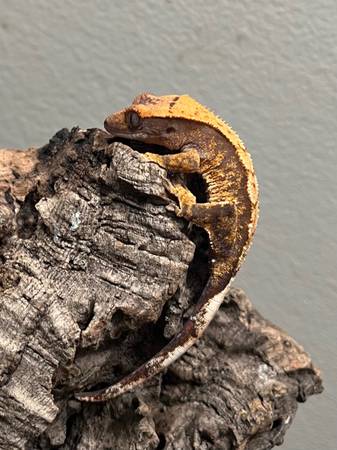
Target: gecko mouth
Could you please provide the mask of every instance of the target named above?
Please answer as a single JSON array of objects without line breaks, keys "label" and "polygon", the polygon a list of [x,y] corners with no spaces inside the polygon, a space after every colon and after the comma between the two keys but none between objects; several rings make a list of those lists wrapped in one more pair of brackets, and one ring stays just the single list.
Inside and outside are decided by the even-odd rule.
[{"label": "gecko mouth", "polygon": [[121,134],[117,135],[114,134],[108,137],[108,142],[111,143],[116,142],[120,142],[130,147],[134,150],[140,153],[152,152],[161,155],[167,155],[169,152],[167,148],[163,146],[155,144],[148,144],[141,139],[138,139],[132,135],[127,134],[123,138]]},{"label": "gecko mouth", "polygon": [[110,127],[108,130],[106,127],[106,130],[113,136],[111,137],[118,138],[134,139],[138,139],[140,140],[146,138],[147,135],[145,133],[139,132],[129,131],[131,132],[126,131],[124,132],[117,129],[114,129]]},{"label": "gecko mouth", "polygon": [[105,122],[104,127],[108,133],[112,135],[112,137],[117,138],[122,138],[138,140],[143,140],[158,136],[159,134],[152,130],[150,133],[142,129],[132,130],[127,130],[129,129],[122,130],[119,128],[114,128],[113,126],[109,125]]}]

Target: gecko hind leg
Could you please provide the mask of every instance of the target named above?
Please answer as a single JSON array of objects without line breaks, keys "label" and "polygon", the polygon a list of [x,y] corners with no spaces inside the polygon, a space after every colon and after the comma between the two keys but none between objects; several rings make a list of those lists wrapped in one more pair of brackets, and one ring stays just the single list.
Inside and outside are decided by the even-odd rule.
[{"label": "gecko hind leg", "polygon": [[[226,274],[232,266],[231,260],[235,255],[235,244],[237,239],[238,225],[237,209],[231,202],[217,202],[197,203],[194,195],[183,185],[179,183],[170,183],[169,189],[171,193],[177,197],[179,204],[175,211],[176,215],[184,218],[190,222],[204,229],[208,233],[212,263],[212,288],[216,290],[222,290],[223,280],[228,280]],[[216,303],[211,302],[207,309],[211,309],[216,306]],[[200,303],[200,308],[204,299],[200,299]]]},{"label": "gecko hind leg", "polygon": [[[177,198],[179,202],[179,208],[176,212],[178,216],[183,217],[206,229],[211,227],[214,229],[225,224],[225,228],[232,227],[233,223],[236,223],[236,207],[229,201],[222,201],[202,203],[197,203],[195,195],[182,183],[177,181],[172,181],[166,184],[167,190]],[[200,158],[199,151],[195,147],[187,145],[179,153],[167,155],[162,155],[151,153],[145,153],[144,156],[149,160],[159,165],[169,171],[176,173],[194,173],[200,171]]]},{"label": "gecko hind leg", "polygon": [[216,202],[196,203],[192,206],[189,219],[196,224],[208,230],[212,230],[213,234],[218,232],[222,235],[226,231],[228,232],[236,228],[237,216],[236,206],[229,202],[220,201]]},{"label": "gecko hind leg", "polygon": [[207,231],[213,243],[218,237],[223,241],[223,245],[230,246],[234,243],[237,231],[237,212],[236,207],[232,203],[223,201],[215,202],[197,203],[194,194],[185,186],[179,182],[170,182],[167,187],[168,191],[178,199],[179,207],[175,210],[177,217],[183,217],[187,220],[199,226]]},{"label": "gecko hind leg", "polygon": [[226,232],[236,232],[237,216],[236,206],[229,202],[223,201],[198,203],[194,195],[186,186],[179,182],[170,182],[166,187],[168,191],[178,199],[179,204],[179,208],[176,212],[179,217],[183,217],[188,220],[210,232],[222,235]]}]

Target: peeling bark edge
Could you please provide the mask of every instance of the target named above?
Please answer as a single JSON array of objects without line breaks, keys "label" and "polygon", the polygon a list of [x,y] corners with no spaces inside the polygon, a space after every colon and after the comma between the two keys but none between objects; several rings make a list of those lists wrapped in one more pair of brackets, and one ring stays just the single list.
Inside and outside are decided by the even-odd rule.
[{"label": "peeling bark edge", "polygon": [[205,282],[207,253],[204,236],[170,212],[170,199],[162,186],[166,172],[143,159],[141,154],[122,144],[109,142],[105,133],[99,130],[63,130],[57,133],[46,147],[19,152],[0,150],[0,297],[0,347],[2,356],[0,366],[0,448],[52,449],[151,448],[180,449],[268,449],[281,444],[297,410],[297,403],[323,390],[320,374],[302,348],[291,337],[261,317],[241,290],[231,289],[229,302],[220,311],[202,340],[163,374],[150,382],[148,386],[103,405],[83,405],[73,399],[72,393],[83,388],[112,382],[138,365],[152,354],[179,329],[183,317]]}]

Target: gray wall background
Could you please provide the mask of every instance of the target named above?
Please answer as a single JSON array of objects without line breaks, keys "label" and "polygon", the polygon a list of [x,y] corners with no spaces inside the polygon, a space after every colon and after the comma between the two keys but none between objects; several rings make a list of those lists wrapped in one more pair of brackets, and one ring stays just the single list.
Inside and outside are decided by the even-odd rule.
[{"label": "gray wall background", "polygon": [[243,287],[263,314],[285,329],[303,345],[323,371],[325,392],[302,405],[282,448],[290,450],[337,450],[336,329],[336,267],[337,253],[336,236],[337,202],[336,179],[337,157],[337,0],[229,1],[177,0],[121,1],[103,0],[87,1],[0,0],[0,146],[24,147],[44,144],[60,127],[100,127],[107,114],[128,104],[137,93],[146,90],[156,93],[189,93],[221,115],[238,131],[252,153],[261,187],[262,211],[255,243],[236,283]]}]

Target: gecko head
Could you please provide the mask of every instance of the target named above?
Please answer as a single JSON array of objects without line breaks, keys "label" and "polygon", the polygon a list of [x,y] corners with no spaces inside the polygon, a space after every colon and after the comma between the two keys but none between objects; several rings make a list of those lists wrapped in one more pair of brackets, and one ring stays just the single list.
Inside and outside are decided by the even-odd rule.
[{"label": "gecko head", "polygon": [[104,123],[105,129],[115,137],[119,137],[137,140],[145,143],[162,145],[173,151],[181,148],[187,143],[188,139],[186,131],[187,122],[183,117],[182,113],[180,118],[176,112],[179,100],[183,97],[191,97],[170,95],[166,96],[156,96],[147,94],[141,94],[135,98],[131,106],[108,116]]}]

